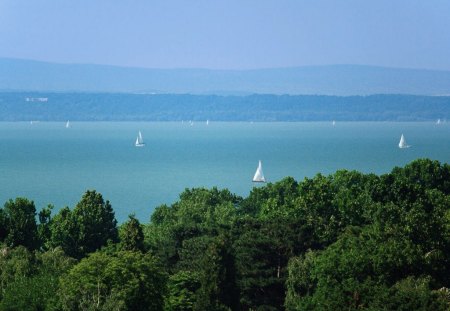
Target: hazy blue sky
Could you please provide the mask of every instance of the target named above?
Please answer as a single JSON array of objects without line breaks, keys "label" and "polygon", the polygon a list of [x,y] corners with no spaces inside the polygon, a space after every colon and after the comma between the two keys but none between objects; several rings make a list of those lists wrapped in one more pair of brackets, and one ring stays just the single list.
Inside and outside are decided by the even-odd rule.
[{"label": "hazy blue sky", "polygon": [[165,68],[192,67],[234,69],[332,64],[364,64],[413,68],[450,69],[450,0],[217,0],[0,0],[0,57],[23,58],[68,63],[86,63]]}]

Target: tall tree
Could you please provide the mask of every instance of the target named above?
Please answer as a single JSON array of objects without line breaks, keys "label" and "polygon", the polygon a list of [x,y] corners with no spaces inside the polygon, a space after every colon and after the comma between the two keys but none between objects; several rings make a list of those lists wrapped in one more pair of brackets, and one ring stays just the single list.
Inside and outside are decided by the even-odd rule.
[{"label": "tall tree", "polygon": [[94,252],[107,244],[108,241],[117,242],[118,238],[117,222],[113,211],[109,201],[104,201],[102,195],[94,190],[92,191],[87,191],[72,212],[68,207],[62,209],[54,218],[51,223],[51,245],[54,247],[61,246],[67,254],[76,258],[83,258],[86,254]]},{"label": "tall tree", "polygon": [[30,201],[25,198],[16,198],[14,201],[10,200],[4,204],[4,221],[6,224],[6,233],[5,242],[7,246],[14,247],[20,245],[24,246],[31,250],[35,249],[39,247],[39,241],[37,233],[36,214],[36,209],[33,201]]},{"label": "tall tree", "polygon": [[79,225],[74,219],[73,212],[67,207],[63,207],[55,216],[52,220],[50,227],[51,235],[50,247],[54,248],[57,247],[61,247],[67,255],[77,258],[81,256],[78,245],[79,241]]},{"label": "tall tree", "polygon": [[74,221],[76,221],[79,225],[79,239],[78,244],[80,253],[85,254],[93,252],[107,244],[108,239],[114,242],[118,240],[117,222],[115,218],[114,212],[109,201],[105,202],[101,194],[93,190],[91,191],[86,191],[81,200],[76,206],[73,212]]},{"label": "tall tree", "polygon": [[202,268],[200,271],[200,280],[201,286],[197,293],[196,302],[194,306],[194,310],[209,310],[213,311],[226,310],[238,310],[239,306],[239,301],[238,290],[236,284],[236,270],[230,242],[228,237],[222,235],[217,237],[208,247],[203,257],[202,264]]},{"label": "tall tree", "polygon": [[48,206],[42,209],[39,213],[39,223],[37,228],[38,232],[38,235],[41,247],[44,249],[48,249],[50,245],[51,241],[51,227],[50,229],[51,221],[51,210],[53,209],[53,205],[48,205]]},{"label": "tall tree", "polygon": [[142,227],[138,219],[136,219],[134,215],[129,215],[129,220],[122,225],[119,232],[120,238],[121,250],[137,251],[144,251],[144,235]]},{"label": "tall tree", "polygon": [[7,233],[7,218],[6,214],[3,209],[4,208],[0,208],[0,243],[4,241],[6,237]]},{"label": "tall tree", "polygon": [[237,273],[237,283],[240,293],[240,303],[245,310],[250,309],[277,310],[282,308],[285,294],[286,268],[289,257],[291,256],[295,245],[301,243],[291,225],[287,220],[283,219],[283,221],[255,221],[247,220],[239,224],[240,228],[236,234],[237,237],[233,245],[236,263]]}]

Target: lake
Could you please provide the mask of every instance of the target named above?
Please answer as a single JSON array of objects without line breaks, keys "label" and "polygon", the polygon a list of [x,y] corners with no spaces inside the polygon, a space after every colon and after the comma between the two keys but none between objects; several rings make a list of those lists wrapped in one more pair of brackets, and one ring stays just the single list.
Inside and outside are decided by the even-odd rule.
[{"label": "lake", "polygon": [[[262,161],[264,175],[270,183],[291,175],[298,180],[320,173],[328,174],[340,169],[352,169],[380,174],[388,172],[395,166],[402,166],[415,159],[425,157],[445,162],[450,161],[450,123],[437,124],[431,123],[352,122],[337,122],[334,127],[331,122],[277,123],[209,122],[196,122],[192,125],[188,122],[71,122],[71,128],[65,128],[65,122],[0,122],[0,202],[20,196],[34,200],[38,211],[49,203],[55,205],[55,211],[65,206],[73,208],[87,189],[95,189],[111,202],[119,222],[123,222],[132,212],[143,222],[147,223],[154,208],[162,204],[172,204],[186,187],[212,187],[227,188],[238,195],[247,196],[254,185],[251,181],[258,164],[258,159]],[[147,146],[138,148],[134,145],[139,129]],[[398,143],[402,133],[412,148],[398,149]]]}]

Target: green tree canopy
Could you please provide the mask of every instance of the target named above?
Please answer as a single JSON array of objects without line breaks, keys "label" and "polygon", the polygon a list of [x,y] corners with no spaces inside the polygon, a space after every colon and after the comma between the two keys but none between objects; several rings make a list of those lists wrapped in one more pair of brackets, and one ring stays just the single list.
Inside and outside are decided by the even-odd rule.
[{"label": "green tree canopy", "polygon": [[139,252],[122,251],[112,254],[101,252],[96,252],[83,259],[75,266],[62,279],[59,293],[63,310],[157,310],[163,310],[164,298],[166,291],[166,275],[161,269],[156,259],[152,255]]},{"label": "green tree canopy", "polygon": [[36,232],[36,214],[33,203],[25,199],[10,200],[0,212],[0,310],[163,310],[341,310],[448,310],[450,306],[450,212],[449,165],[426,159],[420,159],[380,176],[344,170],[325,176],[320,174],[297,182],[291,177],[253,189],[248,197],[243,199],[225,190],[197,188],[185,190],[175,204],[156,207],[149,224],[142,226],[133,215],[118,228],[111,205],[96,191],[87,191],[74,209],[63,208],[52,218],[50,206],[39,212],[39,224]]},{"label": "green tree canopy", "polygon": [[7,263],[1,267],[7,272],[1,276],[6,278],[1,280],[4,285],[2,297],[0,305],[0,310],[31,310],[35,311],[44,310],[55,310],[58,305],[58,297],[54,294],[58,291],[59,285],[59,277],[73,266],[75,260],[66,256],[60,247],[46,252],[40,252],[38,251],[34,254],[19,247],[11,251],[6,258]]},{"label": "green tree canopy", "polygon": [[94,190],[88,191],[83,195],[81,200],[72,211],[67,207],[60,210],[51,223],[50,229],[51,231],[51,247],[61,246],[67,254],[76,258],[81,258],[87,254],[95,251],[106,245],[108,241],[117,242],[118,238],[117,222],[113,211],[109,201],[104,201],[102,195]]},{"label": "green tree canopy", "polygon": [[168,293],[165,302],[165,310],[170,311],[192,311],[194,307],[196,300],[196,293],[201,286],[199,274],[197,272],[187,271],[180,271],[172,275],[171,275],[168,281]]},{"label": "green tree canopy", "polygon": [[144,251],[144,236],[143,229],[138,219],[136,219],[134,215],[130,215],[128,221],[121,225],[119,232],[120,239],[121,249],[125,250],[136,251]]},{"label": "green tree canopy", "polygon": [[0,221],[3,222],[4,228],[0,230],[0,235],[4,235],[4,241],[8,247],[13,247],[22,245],[31,250],[35,249],[39,247],[39,241],[37,232],[36,215],[36,209],[33,201],[30,201],[25,198],[17,198],[14,200],[10,200],[5,203],[3,211],[0,214]]},{"label": "green tree canopy", "polygon": [[101,194],[94,191],[86,191],[81,200],[76,206],[73,211],[74,220],[79,224],[79,241],[78,245],[81,253],[84,254],[90,253],[95,251],[106,244],[108,240],[114,241],[114,242],[118,240],[117,222],[115,218],[114,212],[109,201],[105,202]]},{"label": "green tree canopy", "polygon": [[175,267],[180,258],[180,254],[184,241],[196,238],[202,236],[216,236],[221,232],[229,231],[236,218],[236,206],[242,200],[239,196],[234,195],[228,190],[195,188],[193,189],[186,189],[180,196],[180,200],[176,202],[170,207],[163,205],[155,209],[151,219],[151,223],[144,228],[145,239],[147,246],[160,257],[162,262],[166,263],[169,270]]}]

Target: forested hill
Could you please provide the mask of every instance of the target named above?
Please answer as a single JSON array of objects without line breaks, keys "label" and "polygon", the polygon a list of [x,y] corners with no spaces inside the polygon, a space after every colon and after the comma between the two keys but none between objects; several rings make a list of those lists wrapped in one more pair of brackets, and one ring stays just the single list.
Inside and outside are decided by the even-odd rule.
[{"label": "forested hill", "polygon": [[248,197],[242,198],[225,189],[186,189],[172,206],[163,205],[156,208],[148,223],[142,224],[133,215],[118,227],[111,204],[95,191],[87,191],[73,208],[66,207],[53,214],[51,206],[42,208],[37,219],[35,203],[23,197],[8,201],[0,211],[0,310],[118,310],[167,311],[315,310],[399,310],[448,311],[450,307],[450,165],[420,158],[402,168],[396,167],[389,174],[378,175],[342,170],[328,176],[318,175],[298,182],[288,177],[278,182],[254,188]]},{"label": "forested hill", "polygon": [[450,119],[450,96],[381,95],[361,96],[343,96],[287,95],[259,95],[237,96],[162,94],[87,93],[22,92],[0,92],[0,121],[28,121],[32,120],[49,121],[179,121],[183,120],[244,121],[409,121],[426,121],[440,119]]},{"label": "forested hill", "polygon": [[10,90],[99,92],[147,92],[170,93],[211,94],[250,94],[254,93],[269,94],[303,94],[342,95],[397,94],[436,95],[450,94],[450,71],[394,68],[358,65],[334,65],[244,70],[180,69],[165,69],[133,68],[99,65],[75,64],[61,64],[27,60],[0,58],[0,90]]}]

